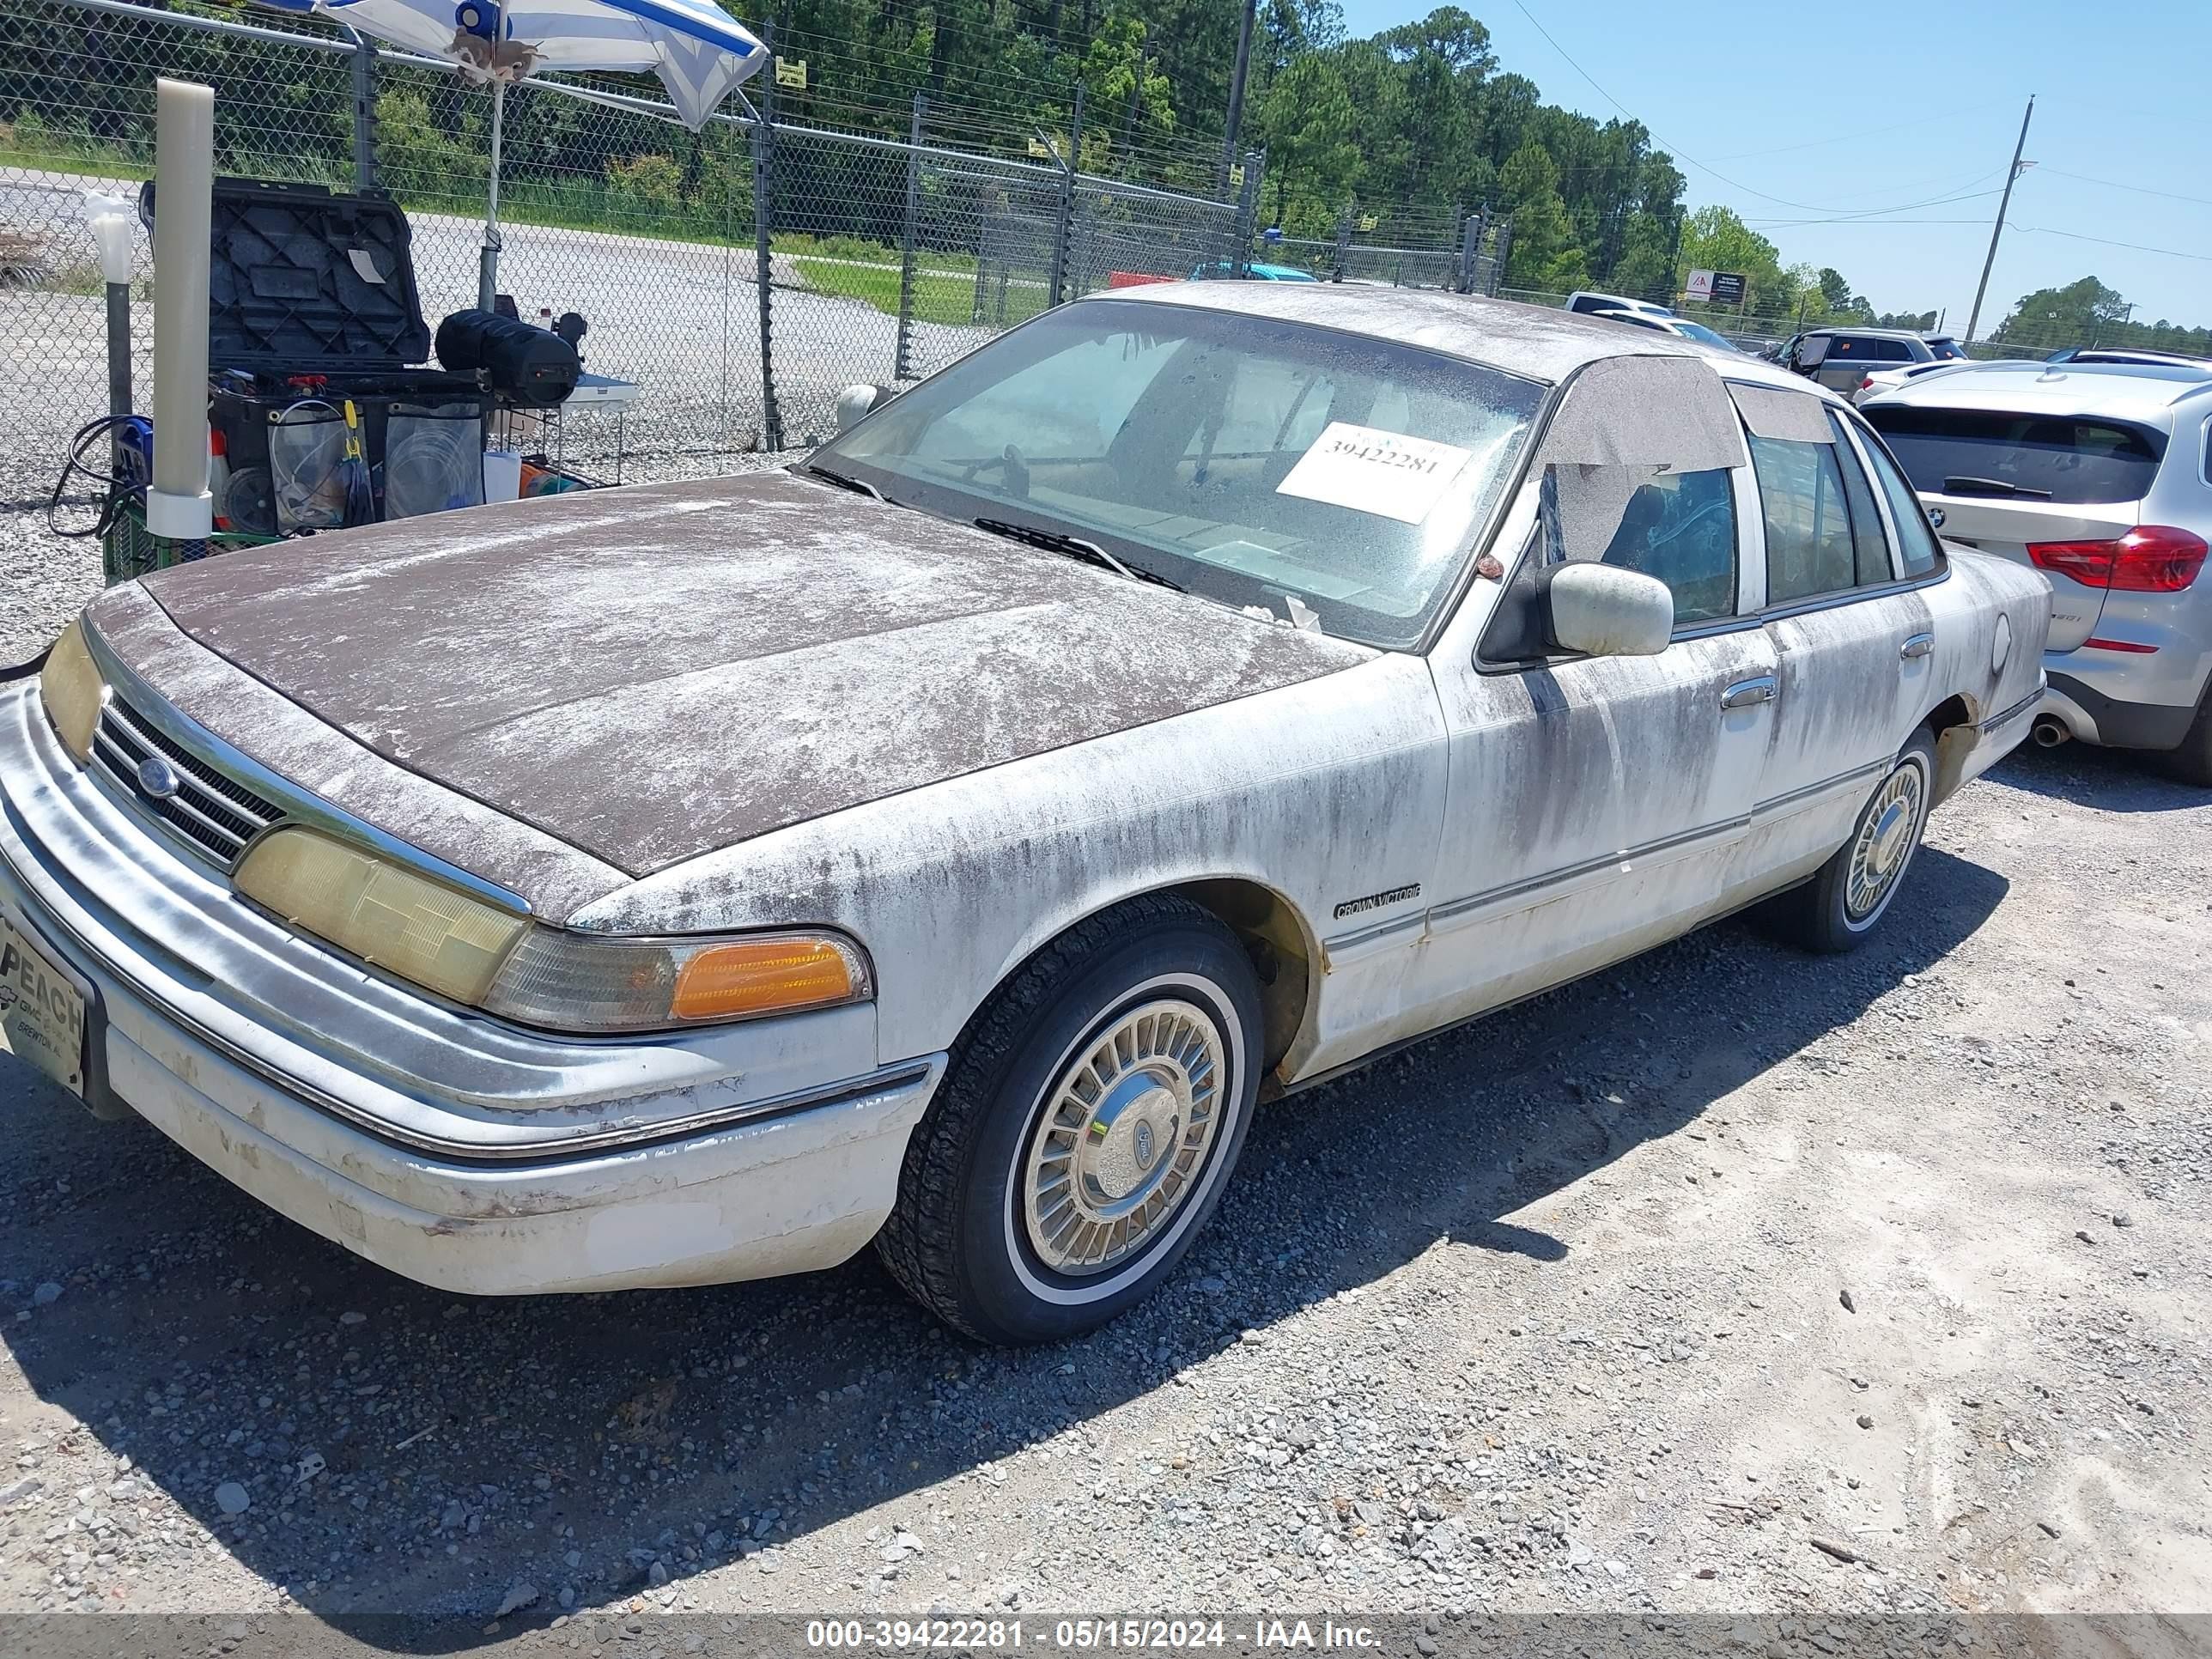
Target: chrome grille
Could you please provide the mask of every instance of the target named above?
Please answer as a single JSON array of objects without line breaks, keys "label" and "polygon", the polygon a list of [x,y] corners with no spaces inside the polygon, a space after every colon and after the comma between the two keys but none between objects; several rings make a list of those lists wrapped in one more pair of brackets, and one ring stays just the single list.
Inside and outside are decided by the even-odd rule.
[{"label": "chrome grille", "polygon": [[[117,695],[112,695],[102,711],[94,737],[94,757],[108,776],[137,805],[227,872],[251,838],[283,816],[281,809],[175,742]],[[141,768],[156,756],[167,763],[178,782],[174,793],[156,796],[142,781]]]}]

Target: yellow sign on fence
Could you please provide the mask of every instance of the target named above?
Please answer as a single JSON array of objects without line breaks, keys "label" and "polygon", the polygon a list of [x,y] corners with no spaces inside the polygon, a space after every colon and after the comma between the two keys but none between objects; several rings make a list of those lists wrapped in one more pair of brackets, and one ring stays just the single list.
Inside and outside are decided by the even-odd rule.
[{"label": "yellow sign on fence", "polygon": [[779,58],[775,62],[775,84],[781,88],[802,90],[807,88],[807,64],[805,60]]}]

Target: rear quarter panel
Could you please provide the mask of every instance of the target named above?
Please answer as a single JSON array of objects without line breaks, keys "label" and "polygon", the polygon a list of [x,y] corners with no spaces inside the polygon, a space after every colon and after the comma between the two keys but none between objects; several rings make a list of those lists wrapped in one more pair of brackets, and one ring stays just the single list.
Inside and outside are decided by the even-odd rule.
[{"label": "rear quarter panel", "polygon": [[[1923,589],[1936,644],[1920,720],[1952,696],[1960,698],[1972,723],[1986,722],[2039,693],[2051,616],[2051,586],[2040,572],[2000,557],[1952,544],[1947,546],[1949,577]],[[1958,771],[1952,755],[1939,755],[1938,798],[1957,787]]]}]

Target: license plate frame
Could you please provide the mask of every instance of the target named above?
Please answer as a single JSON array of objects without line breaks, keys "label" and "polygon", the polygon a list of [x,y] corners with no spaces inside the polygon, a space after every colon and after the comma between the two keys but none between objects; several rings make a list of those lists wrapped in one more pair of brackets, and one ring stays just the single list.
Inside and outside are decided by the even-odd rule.
[{"label": "license plate frame", "polygon": [[17,912],[0,904],[0,1026],[13,1053],[81,1101],[88,1100],[87,1058],[94,1000],[92,988],[66,965]]}]

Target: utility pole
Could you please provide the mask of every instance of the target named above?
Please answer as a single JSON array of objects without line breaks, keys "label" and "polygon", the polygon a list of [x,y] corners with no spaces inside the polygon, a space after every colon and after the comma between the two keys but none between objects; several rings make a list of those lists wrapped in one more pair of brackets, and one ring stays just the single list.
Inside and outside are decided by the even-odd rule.
[{"label": "utility pole", "polygon": [[1244,1],[1226,118],[1226,129],[1218,190],[1219,193],[1226,193],[1231,172],[1235,164],[1244,101],[1257,0]]},{"label": "utility pole", "polygon": [[1966,331],[1968,343],[1973,340],[1998,244],[2006,218],[2011,191],[2021,170],[2021,157],[2035,100],[2032,94],[2027,101],[2020,133],[2004,187]]}]

